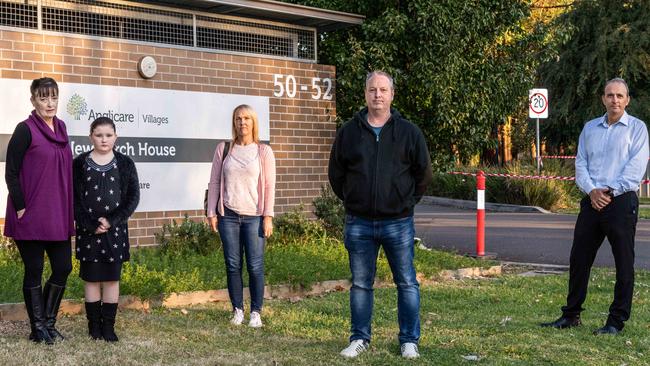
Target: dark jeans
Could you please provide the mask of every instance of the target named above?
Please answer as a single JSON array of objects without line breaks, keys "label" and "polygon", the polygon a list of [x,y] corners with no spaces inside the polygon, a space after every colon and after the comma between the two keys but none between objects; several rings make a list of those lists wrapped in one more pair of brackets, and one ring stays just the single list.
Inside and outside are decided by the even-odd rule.
[{"label": "dark jeans", "polygon": [[249,287],[251,302],[251,311],[261,311],[263,303],[264,287],[264,249],[265,241],[262,224],[263,216],[250,216],[240,215],[225,207],[225,216],[218,216],[218,230],[222,241],[227,274],[227,282],[229,294],[233,307],[243,309],[243,288],[242,269],[243,257],[246,256],[246,262],[249,279]]},{"label": "dark jeans", "polygon": [[414,253],[414,236],[415,232],[413,217],[390,220],[368,220],[347,214],[344,237],[345,245],[349,255],[349,261],[352,274],[352,286],[350,292],[351,324],[351,334],[350,341],[362,339],[370,342],[371,334],[371,325],[374,297],[373,286],[375,278],[377,258],[380,246],[383,247],[393,275],[393,280],[397,287],[398,298],[399,343],[418,343],[420,335],[420,320],[419,316],[420,300],[419,285],[413,263]]},{"label": "dark jeans", "polygon": [[629,319],[631,310],[634,284],[634,243],[635,233],[638,216],[638,198],[636,192],[628,192],[614,198],[611,203],[599,212],[592,208],[589,197],[585,197],[581,202],[581,208],[575,227],[573,244],[570,259],[570,267],[569,290],[567,298],[567,305],[562,308],[563,315],[569,317],[578,316],[583,309],[582,305],[586,298],[588,283],[590,276],[590,271],[599,248],[606,236],[611,246],[616,266],[616,278],[614,294],[614,299],[609,309],[607,324],[622,330],[625,321]]},{"label": "dark jeans", "polygon": [[60,286],[66,286],[68,276],[72,270],[72,259],[71,241],[34,241],[16,240],[16,244],[19,250],[24,266],[23,288],[31,288],[41,286],[44,263],[44,253],[47,253],[52,271],[51,275],[47,282]]}]

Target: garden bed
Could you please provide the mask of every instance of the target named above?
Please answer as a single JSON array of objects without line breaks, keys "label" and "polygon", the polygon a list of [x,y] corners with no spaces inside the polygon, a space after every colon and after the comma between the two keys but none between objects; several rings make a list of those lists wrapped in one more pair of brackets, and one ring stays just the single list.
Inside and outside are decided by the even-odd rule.
[{"label": "garden bed", "polygon": [[[226,288],[226,271],[222,252],[220,248],[207,255],[188,253],[181,255],[174,253],[163,253],[159,248],[146,248],[133,251],[130,262],[124,264],[121,285],[121,295],[130,295],[143,299],[154,299],[174,293],[193,291],[205,291]],[[292,285],[309,289],[313,284],[325,281],[346,279],[350,277],[347,252],[340,240],[325,235],[308,240],[304,237],[297,237],[282,243],[272,242],[267,246],[265,256],[265,267],[266,281],[267,285]],[[436,276],[441,270],[468,267],[490,267],[495,262],[483,261],[434,250],[426,250],[417,248],[415,258],[416,271],[426,277]],[[14,303],[23,301],[21,286],[23,273],[22,262],[0,249],[0,303]],[[73,259],[73,271],[68,280],[65,299],[83,299],[83,282],[78,276],[79,262]],[[377,279],[387,281],[391,280],[390,269],[382,252],[378,260]],[[49,277],[49,265],[46,264],[44,278]]]}]

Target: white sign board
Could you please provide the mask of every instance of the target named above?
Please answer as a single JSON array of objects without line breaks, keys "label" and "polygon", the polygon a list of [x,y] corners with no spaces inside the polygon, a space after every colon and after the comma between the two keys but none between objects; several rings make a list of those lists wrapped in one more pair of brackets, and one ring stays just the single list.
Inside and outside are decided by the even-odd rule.
[{"label": "white sign board", "polygon": [[[59,83],[60,94],[57,116],[65,121],[74,156],[92,148],[88,137],[90,124],[96,117],[105,116],[115,120],[118,138],[115,149],[128,155],[135,161],[141,184],[141,199],[137,211],[193,210],[202,208],[204,191],[207,187],[215,148],[218,142],[232,137],[232,111],[237,105],[249,103],[258,114],[261,140],[266,141],[270,139],[269,114],[269,97],[209,93],[65,83]],[[0,121],[0,175],[5,176],[6,146],[17,124],[26,119],[33,109],[29,100],[31,80],[0,79],[0,109],[3,115]],[[8,192],[4,181],[0,186],[0,217],[4,217]]]},{"label": "white sign board", "polygon": [[543,119],[548,118],[549,103],[548,100],[548,89],[530,89],[529,92],[529,118],[538,118]]}]

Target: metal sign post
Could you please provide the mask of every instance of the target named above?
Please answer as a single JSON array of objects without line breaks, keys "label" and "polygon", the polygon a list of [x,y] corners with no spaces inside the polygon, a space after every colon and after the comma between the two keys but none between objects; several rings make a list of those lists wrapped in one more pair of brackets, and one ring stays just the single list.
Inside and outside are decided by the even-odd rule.
[{"label": "metal sign post", "polygon": [[536,118],[536,160],[537,172],[538,176],[540,174],[541,166],[540,142],[540,131],[539,118]]},{"label": "metal sign post", "polygon": [[541,118],[548,118],[548,89],[531,89],[529,92],[529,118],[536,118],[536,154],[537,172],[539,175],[541,168],[541,152],[539,120]]}]

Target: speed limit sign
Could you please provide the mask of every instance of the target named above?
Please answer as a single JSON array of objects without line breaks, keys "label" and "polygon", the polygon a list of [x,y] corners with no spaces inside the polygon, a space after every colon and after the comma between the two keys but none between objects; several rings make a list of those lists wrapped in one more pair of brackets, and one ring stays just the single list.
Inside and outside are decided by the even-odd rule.
[{"label": "speed limit sign", "polygon": [[549,105],[548,100],[548,89],[530,89],[529,92],[529,118],[548,118],[548,109]]}]

